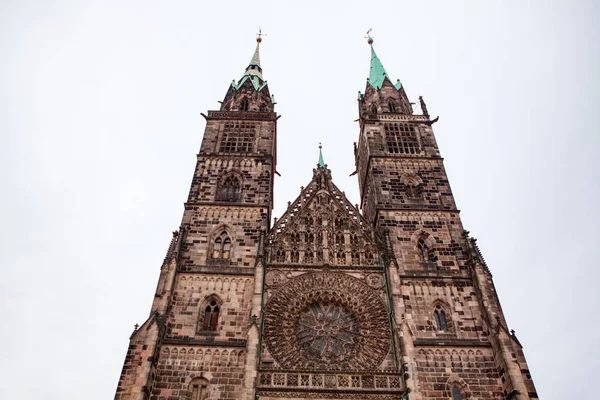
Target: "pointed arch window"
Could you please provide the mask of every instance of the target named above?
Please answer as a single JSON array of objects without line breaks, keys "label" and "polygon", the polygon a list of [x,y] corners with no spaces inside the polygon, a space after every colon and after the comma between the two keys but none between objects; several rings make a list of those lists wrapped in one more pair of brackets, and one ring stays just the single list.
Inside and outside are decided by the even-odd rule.
[{"label": "pointed arch window", "polygon": [[397,111],[396,103],[392,100],[391,100],[389,101],[388,102],[388,106],[389,112],[394,113],[398,112]]},{"label": "pointed arch window", "polygon": [[242,186],[239,178],[233,175],[228,175],[230,176],[225,177],[219,185],[217,191],[216,200],[226,202],[237,202],[241,200],[241,192]]},{"label": "pointed arch window", "polygon": [[371,112],[375,114],[377,114],[378,110],[376,103],[375,105],[374,103],[371,107]]},{"label": "pointed arch window", "polygon": [[452,400],[462,400],[464,399],[459,388],[457,386],[453,386],[452,389]]},{"label": "pointed arch window", "polygon": [[297,250],[292,250],[290,255],[292,264],[293,263],[298,263],[299,261],[299,251]]},{"label": "pointed arch window", "polygon": [[218,259],[229,259],[231,250],[231,239],[226,231],[222,231],[220,235],[215,239],[213,249],[213,258]]},{"label": "pointed arch window", "polygon": [[208,380],[201,378],[199,379],[194,379],[190,384],[191,400],[206,400],[208,397]]},{"label": "pointed arch window", "polygon": [[422,197],[422,185],[415,183],[411,182],[406,185],[406,192],[407,198],[415,200],[416,199],[421,199]]},{"label": "pointed arch window", "polygon": [[420,261],[425,262],[436,262],[437,258],[435,254],[431,248],[427,245],[424,239],[425,238],[420,238],[417,243],[417,250],[419,257]]},{"label": "pointed arch window", "polygon": [[439,305],[435,306],[434,315],[435,327],[436,331],[447,331],[448,329],[446,314],[443,308]]},{"label": "pointed arch window", "polygon": [[202,329],[204,331],[216,331],[217,329],[218,322],[220,309],[216,299],[211,299],[204,309],[204,315]]},{"label": "pointed arch window", "polygon": [[249,107],[249,104],[248,99],[245,98],[241,101],[240,106],[240,111],[248,111]]}]

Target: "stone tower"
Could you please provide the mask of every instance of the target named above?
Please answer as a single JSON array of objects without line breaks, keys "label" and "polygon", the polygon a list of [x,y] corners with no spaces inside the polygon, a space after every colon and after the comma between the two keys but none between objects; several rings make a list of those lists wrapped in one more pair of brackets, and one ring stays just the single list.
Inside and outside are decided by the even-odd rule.
[{"label": "stone tower", "polygon": [[208,111],[205,131],[180,229],[175,232],[162,266],[150,318],[133,332],[115,398],[119,400],[294,399],[532,399],[537,397],[519,341],[507,327],[488,268],[475,242],[462,226],[432,129],[438,118],[431,120],[424,102],[420,97],[421,114],[415,114],[401,82],[392,83],[371,44],[371,71],[364,94],[358,92],[360,135],[354,151],[362,206],[354,206],[332,180],[332,175],[320,154],[311,179],[279,219],[270,226],[276,156],[276,112],[259,60],[260,35],[255,53],[241,80],[231,84],[219,111]]}]

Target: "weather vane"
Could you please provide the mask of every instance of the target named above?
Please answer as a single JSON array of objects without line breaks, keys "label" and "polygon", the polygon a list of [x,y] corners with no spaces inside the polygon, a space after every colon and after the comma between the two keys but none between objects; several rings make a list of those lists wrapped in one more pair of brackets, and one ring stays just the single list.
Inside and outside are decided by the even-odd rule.
[{"label": "weather vane", "polygon": [[262,32],[260,26],[259,27],[259,31],[257,35],[256,41],[259,43],[262,41],[262,36],[266,36],[266,34],[262,34]]},{"label": "weather vane", "polygon": [[369,44],[372,44],[373,42],[373,38],[370,34],[370,33],[372,30],[372,28],[370,28],[366,33],[366,34],[365,38],[369,39],[367,40]]}]

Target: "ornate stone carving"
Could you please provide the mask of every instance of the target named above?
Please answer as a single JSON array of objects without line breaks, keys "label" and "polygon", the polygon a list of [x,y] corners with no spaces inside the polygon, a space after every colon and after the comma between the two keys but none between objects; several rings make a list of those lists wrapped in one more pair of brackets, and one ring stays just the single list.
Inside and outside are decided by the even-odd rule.
[{"label": "ornate stone carving", "polygon": [[365,280],[367,284],[371,287],[375,289],[379,289],[383,287],[384,285],[384,279],[382,275],[377,273],[373,273],[366,276]]},{"label": "ornate stone carving", "polygon": [[266,282],[267,286],[271,287],[275,287],[279,286],[284,283],[287,279],[283,272],[276,270],[272,271],[269,271],[266,275]]},{"label": "ornate stone carving", "polygon": [[265,307],[265,339],[271,353],[281,366],[286,369],[329,370],[353,370],[358,371],[375,368],[380,365],[390,348],[389,331],[386,308],[377,293],[367,286],[363,281],[341,273],[322,272],[304,274],[286,283],[274,294]]}]

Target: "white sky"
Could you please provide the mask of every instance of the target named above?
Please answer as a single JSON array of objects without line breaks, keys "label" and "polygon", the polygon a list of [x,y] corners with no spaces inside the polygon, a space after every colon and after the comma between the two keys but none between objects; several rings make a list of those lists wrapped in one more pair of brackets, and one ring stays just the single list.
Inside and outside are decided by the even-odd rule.
[{"label": "white sky", "polygon": [[149,313],[159,269],[173,231],[179,226],[204,128],[201,112],[217,109],[232,79],[239,79],[251,57],[259,24],[267,35],[260,50],[265,77],[277,99],[279,147],[274,216],[279,216],[310,179],[321,141],[336,183],[354,203],[358,203],[357,177],[347,177],[354,170],[352,144],[358,137],[356,94],[365,87],[370,55],[363,33],[373,27],[375,47],[390,77],[401,79],[412,102],[423,95],[433,116],[441,116],[434,128],[465,228],[476,238],[493,273],[508,322],[522,343],[541,399],[597,399],[595,381],[600,371],[600,312],[598,259],[599,143],[600,3],[593,1],[481,1],[301,2],[5,1],[0,4],[0,188],[1,315],[0,399],[112,399],[134,323],[142,323]]}]

